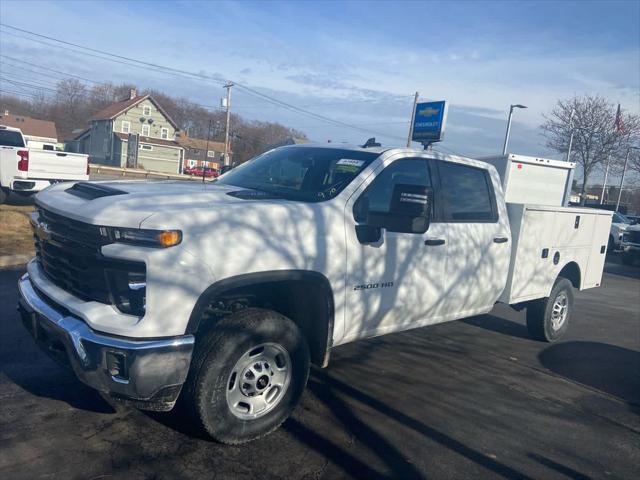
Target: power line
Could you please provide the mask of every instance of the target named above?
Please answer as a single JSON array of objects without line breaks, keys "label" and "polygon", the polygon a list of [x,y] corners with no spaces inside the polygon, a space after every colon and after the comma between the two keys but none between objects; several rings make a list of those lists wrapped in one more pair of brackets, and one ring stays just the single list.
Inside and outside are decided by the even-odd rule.
[{"label": "power line", "polygon": [[[158,71],[162,71],[166,73],[188,76],[214,82],[220,84],[224,83],[223,80],[213,77],[195,73],[140,60],[69,42],[45,35],[40,34],[6,24],[0,22],[0,26],[72,47],[78,48],[96,54],[100,54],[97,58],[114,61],[121,63],[124,61],[126,65],[139,64]],[[290,111],[321,120],[328,123],[382,136],[390,138],[405,140],[398,137],[385,133],[363,128],[338,120],[312,112],[283,101],[240,83],[233,82],[238,88],[248,94]],[[52,46],[51,44],[26,37],[21,37],[33,41],[47,45]],[[77,53],[86,54],[90,56],[95,56],[82,51],[66,48]],[[15,36],[20,36],[13,34],[9,34]]]},{"label": "power line", "polygon": [[[91,83],[97,83],[95,84],[103,83],[97,81],[76,75],[54,69],[40,65],[35,64],[30,62],[12,57],[4,54],[0,54],[0,58],[1,57],[8,59],[11,61],[29,65],[33,67],[57,73],[64,76],[66,78],[71,77]],[[38,74],[45,75],[44,74],[37,72],[33,72]]]},{"label": "power line", "polygon": [[28,97],[31,98],[37,98],[37,95],[29,93],[18,92],[9,90],[5,90],[0,88],[0,93],[6,94],[14,96]]}]

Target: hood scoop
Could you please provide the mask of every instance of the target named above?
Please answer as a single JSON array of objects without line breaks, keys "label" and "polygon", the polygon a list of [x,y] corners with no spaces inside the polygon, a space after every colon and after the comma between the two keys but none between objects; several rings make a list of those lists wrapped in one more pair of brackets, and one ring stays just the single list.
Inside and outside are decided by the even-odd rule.
[{"label": "hood scoop", "polygon": [[88,200],[92,200],[103,197],[110,196],[127,194],[128,192],[104,185],[94,184],[87,182],[78,182],[64,191],[70,194]]}]

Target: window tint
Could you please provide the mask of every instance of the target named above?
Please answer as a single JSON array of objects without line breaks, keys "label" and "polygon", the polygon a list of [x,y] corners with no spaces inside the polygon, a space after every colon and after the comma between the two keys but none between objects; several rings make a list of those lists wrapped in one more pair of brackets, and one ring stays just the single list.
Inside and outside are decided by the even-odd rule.
[{"label": "window tint", "polygon": [[14,147],[24,147],[23,139],[19,132],[7,130],[0,130],[0,145]]},{"label": "window tint", "polygon": [[402,159],[394,162],[382,171],[359,198],[354,206],[354,219],[358,222],[366,221],[367,204],[369,212],[390,213],[394,189],[397,184],[408,185],[413,185],[431,188],[431,180],[429,172],[428,163],[427,159]]},{"label": "window tint", "polygon": [[487,222],[496,221],[496,210],[488,175],[485,170],[449,162],[439,162],[439,170],[441,185],[441,197],[443,202],[444,220],[450,222]]},{"label": "window tint", "polygon": [[260,191],[287,199],[312,202],[319,202],[333,198],[339,193],[370,163],[380,154],[372,152],[336,149],[331,148],[305,147],[291,146],[278,148],[267,152],[233,169],[216,181],[220,184],[231,185]]}]

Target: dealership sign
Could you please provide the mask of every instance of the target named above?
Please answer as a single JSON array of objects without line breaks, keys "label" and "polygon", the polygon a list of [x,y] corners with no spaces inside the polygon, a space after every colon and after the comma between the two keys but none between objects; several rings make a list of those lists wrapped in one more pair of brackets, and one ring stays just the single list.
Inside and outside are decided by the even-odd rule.
[{"label": "dealership sign", "polygon": [[447,117],[448,105],[446,101],[439,101],[435,102],[426,102],[416,104],[412,126],[412,140],[417,142],[426,143],[438,142],[443,139]]}]

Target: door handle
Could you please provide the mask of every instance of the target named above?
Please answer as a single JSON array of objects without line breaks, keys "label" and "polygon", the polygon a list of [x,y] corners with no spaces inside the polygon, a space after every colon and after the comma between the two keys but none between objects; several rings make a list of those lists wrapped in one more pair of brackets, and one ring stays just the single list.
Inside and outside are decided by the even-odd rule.
[{"label": "door handle", "polygon": [[498,238],[494,238],[493,241],[495,243],[504,243],[508,242],[508,238],[506,237],[496,237]]},{"label": "door handle", "polygon": [[430,246],[436,246],[443,245],[445,244],[445,240],[443,239],[428,239],[424,241],[424,244]]}]

